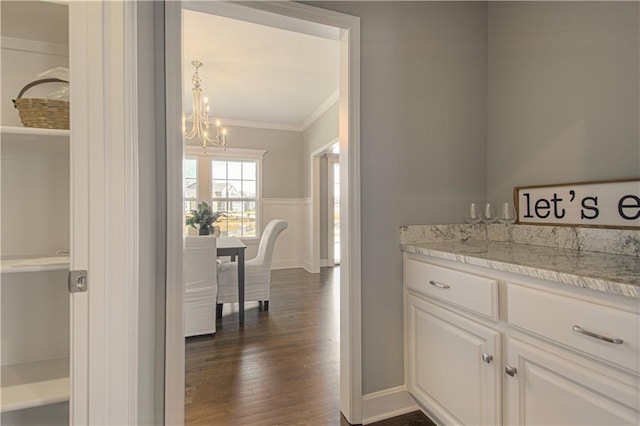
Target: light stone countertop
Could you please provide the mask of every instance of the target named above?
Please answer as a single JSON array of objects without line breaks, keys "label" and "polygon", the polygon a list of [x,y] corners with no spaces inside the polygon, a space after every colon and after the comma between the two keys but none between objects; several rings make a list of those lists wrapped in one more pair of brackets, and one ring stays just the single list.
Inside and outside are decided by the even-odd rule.
[{"label": "light stone countertop", "polygon": [[[401,251],[428,256],[556,282],[573,286],[640,299],[640,256],[636,255],[640,246],[640,231],[611,230],[607,233],[601,229],[585,232],[583,228],[577,232],[575,228],[563,228],[514,225],[509,228],[507,236],[504,225],[475,226],[471,228],[467,225],[426,225],[422,226],[406,226],[401,228]],[[537,244],[525,244],[530,240]],[[584,248],[596,249],[602,251],[592,251]]]}]

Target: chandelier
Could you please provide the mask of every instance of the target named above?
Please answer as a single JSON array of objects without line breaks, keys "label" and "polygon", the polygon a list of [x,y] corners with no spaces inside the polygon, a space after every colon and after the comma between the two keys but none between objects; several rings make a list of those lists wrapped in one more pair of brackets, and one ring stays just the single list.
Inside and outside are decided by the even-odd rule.
[{"label": "chandelier", "polygon": [[[202,66],[202,62],[193,60],[191,63],[196,68],[192,80],[193,87],[192,90],[192,114],[185,118],[183,114],[183,120],[182,127],[185,138],[189,140],[198,137],[204,153],[209,145],[219,147],[226,149],[226,129],[220,128],[220,121],[216,119],[216,134],[213,138],[209,132],[210,121],[209,118],[209,106],[207,98],[202,99],[201,79],[198,74],[198,68]],[[191,121],[192,125],[190,130],[186,132],[186,121]]]}]

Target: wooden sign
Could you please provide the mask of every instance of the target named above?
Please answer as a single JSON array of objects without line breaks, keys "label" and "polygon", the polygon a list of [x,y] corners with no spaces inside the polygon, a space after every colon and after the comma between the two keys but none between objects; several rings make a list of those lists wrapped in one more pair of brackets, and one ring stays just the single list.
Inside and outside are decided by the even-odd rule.
[{"label": "wooden sign", "polygon": [[514,201],[517,211],[518,223],[525,224],[552,225],[630,229],[640,229],[640,179],[591,182],[538,186],[514,187]]}]

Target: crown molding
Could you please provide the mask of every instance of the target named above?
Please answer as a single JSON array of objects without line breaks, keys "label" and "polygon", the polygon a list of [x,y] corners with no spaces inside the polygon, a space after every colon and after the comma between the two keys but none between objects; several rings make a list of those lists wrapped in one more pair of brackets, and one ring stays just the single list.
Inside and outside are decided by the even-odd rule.
[{"label": "crown molding", "polygon": [[283,123],[279,123],[256,121],[245,120],[229,118],[219,117],[218,119],[221,123],[222,126],[244,127],[276,130],[280,130],[301,132],[302,130],[300,125]]},{"label": "crown molding", "polygon": [[[223,126],[255,128],[273,130],[281,130],[288,131],[303,132],[334,105],[339,99],[339,90],[336,90],[311,114],[300,124],[294,124],[267,122],[246,120],[221,117],[217,117]],[[186,121],[189,123],[192,121]]]},{"label": "crown molding", "polygon": [[301,131],[304,131],[310,126],[327,111],[339,100],[339,91],[337,88],[336,91],[331,95],[310,115],[305,119],[301,125]]},{"label": "crown molding", "polygon": [[184,9],[213,14],[233,19],[237,19],[257,24],[313,36],[336,41],[340,40],[340,29],[334,26],[307,20],[303,20],[261,9],[259,4],[240,4],[229,1],[212,1],[208,2],[187,0],[182,2]]},{"label": "crown molding", "polygon": [[207,147],[207,151],[203,153],[202,147],[198,145],[184,145],[184,153],[188,156],[204,156],[224,158],[235,159],[239,158],[246,159],[262,160],[267,151],[266,150],[262,150],[239,148],[228,148],[226,149],[218,147]]}]

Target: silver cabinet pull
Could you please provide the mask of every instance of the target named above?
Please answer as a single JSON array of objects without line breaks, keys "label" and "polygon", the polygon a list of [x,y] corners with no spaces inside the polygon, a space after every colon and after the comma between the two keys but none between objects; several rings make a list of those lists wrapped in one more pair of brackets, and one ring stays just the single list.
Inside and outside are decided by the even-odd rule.
[{"label": "silver cabinet pull", "polygon": [[437,281],[431,280],[428,283],[439,288],[445,289],[449,289],[451,287],[447,284],[445,284]]},{"label": "silver cabinet pull", "polygon": [[483,361],[488,364],[490,364],[491,363],[493,359],[492,355],[490,355],[486,353],[482,353],[482,361]]},{"label": "silver cabinet pull", "polygon": [[505,373],[514,378],[517,373],[517,368],[509,365],[506,365],[505,368]]},{"label": "silver cabinet pull", "polygon": [[574,325],[572,328],[573,331],[583,334],[590,337],[610,343],[615,344],[622,344],[624,339],[618,338],[613,338],[601,335],[584,329],[577,325]]}]

